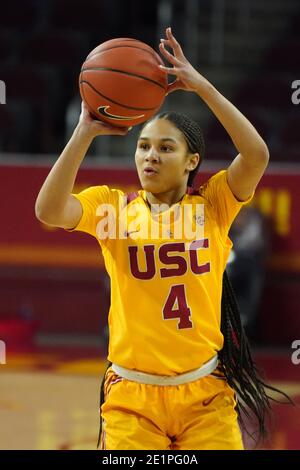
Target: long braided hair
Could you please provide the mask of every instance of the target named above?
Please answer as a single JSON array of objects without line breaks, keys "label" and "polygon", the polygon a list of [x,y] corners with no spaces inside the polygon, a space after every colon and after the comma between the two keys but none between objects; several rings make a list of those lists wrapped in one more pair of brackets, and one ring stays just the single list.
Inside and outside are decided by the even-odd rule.
[{"label": "long braided hair", "polygon": [[[266,393],[266,389],[278,393],[286,398],[285,403],[293,403],[291,399],[283,392],[265,383],[260,376],[251,354],[249,343],[242,324],[238,305],[235,294],[225,269],[223,276],[221,308],[221,329],[224,339],[224,344],[222,350],[218,354],[220,362],[220,367],[229,385],[235,392],[237,396],[237,402],[236,409],[240,423],[247,433],[257,441],[264,439],[267,435],[267,420],[270,415],[271,407],[270,400],[277,401]],[[203,160],[205,148],[203,134],[199,125],[189,117],[183,114],[174,112],[165,112],[155,116],[150,120],[167,119],[181,131],[186,140],[189,152],[194,153],[199,153],[200,159],[196,168],[190,172],[187,184],[191,186]],[[256,420],[258,430],[251,434],[247,429],[244,417]],[[104,400],[104,375],[101,387],[100,410]],[[102,426],[102,421],[100,417],[100,427],[98,445],[100,441]]]},{"label": "long braided hair", "polygon": [[[245,333],[241,320],[240,312],[236,297],[227,273],[224,270],[221,311],[221,330],[224,337],[224,344],[223,348],[219,353],[221,368],[229,385],[235,390],[237,397],[237,410],[239,421],[246,433],[258,443],[266,438],[268,434],[266,422],[271,419],[271,401],[278,402],[277,400],[266,393],[266,390],[272,391],[285,397],[286,401],[279,403],[290,404],[294,404],[288,395],[278,389],[267,384],[263,381],[252,357],[249,342]],[[252,433],[248,431],[244,417],[256,421],[257,427]]]}]

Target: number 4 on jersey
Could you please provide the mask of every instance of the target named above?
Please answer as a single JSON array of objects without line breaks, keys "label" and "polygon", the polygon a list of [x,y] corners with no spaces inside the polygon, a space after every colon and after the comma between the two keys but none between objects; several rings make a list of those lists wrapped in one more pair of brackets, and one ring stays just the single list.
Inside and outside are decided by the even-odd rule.
[{"label": "number 4 on jersey", "polygon": [[182,285],[174,285],[172,286],[164,307],[163,310],[163,319],[174,319],[179,318],[178,329],[192,328],[194,323],[190,320],[191,312],[189,306],[188,308],[185,292],[185,286],[181,284]]}]

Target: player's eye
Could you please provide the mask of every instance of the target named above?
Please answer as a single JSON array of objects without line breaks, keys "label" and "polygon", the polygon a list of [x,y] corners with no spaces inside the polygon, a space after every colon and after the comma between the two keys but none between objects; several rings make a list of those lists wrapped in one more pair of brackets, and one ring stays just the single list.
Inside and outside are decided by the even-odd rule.
[{"label": "player's eye", "polygon": [[169,152],[173,151],[173,148],[169,146],[165,145],[162,145],[161,148],[162,151],[165,152]]},{"label": "player's eye", "polygon": [[141,148],[143,150],[148,150],[149,148],[149,144],[145,143],[141,143],[139,144],[139,148]]}]

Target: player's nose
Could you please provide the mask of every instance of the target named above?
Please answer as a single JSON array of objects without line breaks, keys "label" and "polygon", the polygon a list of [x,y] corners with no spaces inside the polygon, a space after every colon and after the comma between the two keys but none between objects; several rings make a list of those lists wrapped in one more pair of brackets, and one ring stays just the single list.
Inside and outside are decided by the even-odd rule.
[{"label": "player's nose", "polygon": [[156,151],[152,146],[147,153],[145,157],[145,160],[148,161],[158,161],[159,157],[157,152]]}]

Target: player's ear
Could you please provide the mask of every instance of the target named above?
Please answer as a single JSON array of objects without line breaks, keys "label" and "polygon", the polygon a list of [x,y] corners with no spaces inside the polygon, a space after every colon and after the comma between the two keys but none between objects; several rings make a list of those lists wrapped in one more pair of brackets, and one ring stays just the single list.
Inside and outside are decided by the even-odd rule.
[{"label": "player's ear", "polygon": [[195,153],[193,154],[189,154],[188,157],[188,163],[187,168],[189,171],[193,171],[197,166],[200,160],[200,156],[199,153]]}]

